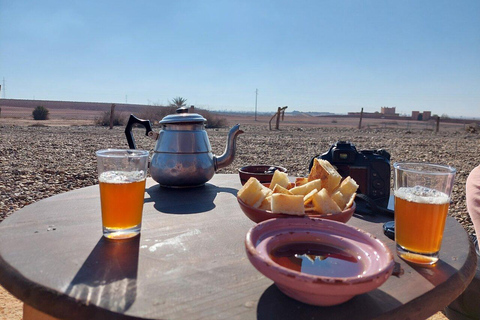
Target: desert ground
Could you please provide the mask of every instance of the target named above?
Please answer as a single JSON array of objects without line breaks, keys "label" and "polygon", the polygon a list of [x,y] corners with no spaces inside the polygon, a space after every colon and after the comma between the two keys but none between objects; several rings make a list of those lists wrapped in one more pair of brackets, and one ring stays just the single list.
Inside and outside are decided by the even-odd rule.
[{"label": "desert ground", "polygon": [[[226,115],[229,126],[239,122],[245,133],[238,137],[236,158],[228,168],[222,169],[220,173],[236,173],[241,166],[252,164],[267,164],[285,166],[291,176],[304,176],[308,174],[308,165],[313,156],[326,152],[332,144],[339,140],[348,140],[355,144],[358,150],[384,148],[391,154],[391,164],[397,161],[415,161],[448,164],[458,169],[449,214],[457,219],[469,234],[474,235],[473,226],[467,212],[465,202],[465,183],[470,171],[480,163],[480,134],[467,132],[464,124],[441,123],[438,133],[431,122],[405,121],[396,121],[377,119],[362,119],[362,129],[358,129],[359,119],[335,117],[315,117],[304,115],[291,116],[287,114],[281,122],[279,130],[269,130],[269,121],[272,115],[259,115],[256,121],[253,115]],[[38,121],[31,120],[31,110],[2,109],[0,120],[0,222],[22,207],[53,195],[97,183],[95,151],[104,148],[127,148],[123,125],[110,130],[106,127],[94,126],[94,120],[98,113],[73,111],[52,112],[50,120]],[[22,318],[22,303],[0,287],[0,319],[18,320]],[[207,129],[214,154],[218,155],[223,152],[229,128]],[[144,136],[144,130],[134,129],[138,149],[153,150],[155,142]],[[440,312],[430,319],[444,319]]]}]

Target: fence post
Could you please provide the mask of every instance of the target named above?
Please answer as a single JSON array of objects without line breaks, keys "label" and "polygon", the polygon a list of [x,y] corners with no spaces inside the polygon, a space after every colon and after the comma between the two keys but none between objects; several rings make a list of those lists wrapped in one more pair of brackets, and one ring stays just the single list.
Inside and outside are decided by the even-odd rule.
[{"label": "fence post", "polygon": [[440,118],[441,117],[437,116],[436,123],[436,128],[435,132],[438,133],[439,129]]},{"label": "fence post", "polygon": [[109,129],[112,129],[113,127],[114,114],[115,104],[113,104],[111,105],[110,120],[110,125]]},{"label": "fence post", "polygon": [[276,120],[276,124],[275,129],[278,130],[279,128],[280,116],[281,112],[281,108],[279,106],[277,111],[276,118],[277,116]]},{"label": "fence post", "polygon": [[278,107],[277,111],[272,117],[269,122],[269,129],[272,130],[271,128],[271,124],[272,120],[276,117],[276,128],[278,131],[279,127],[280,117],[282,117],[282,121],[284,120],[284,116],[285,110],[287,107],[287,106],[283,107]]},{"label": "fence post", "polygon": [[281,118],[282,122],[284,120],[284,116],[285,110],[287,107],[287,106],[283,107],[278,107],[277,116],[276,124],[276,128],[277,130],[279,129],[280,117],[281,115],[282,119]]},{"label": "fence post", "polygon": [[361,129],[362,124],[363,112],[363,108],[361,108],[360,117],[358,128],[359,129]]}]

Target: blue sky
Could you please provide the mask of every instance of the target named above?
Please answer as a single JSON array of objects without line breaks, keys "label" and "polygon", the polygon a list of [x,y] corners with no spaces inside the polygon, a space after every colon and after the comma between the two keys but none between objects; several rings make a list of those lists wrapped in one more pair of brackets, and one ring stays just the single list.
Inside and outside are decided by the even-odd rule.
[{"label": "blue sky", "polygon": [[163,104],[178,96],[186,98],[188,103],[214,110],[255,111],[255,90],[258,89],[258,111],[271,112],[282,106],[289,106],[289,110],[345,113],[363,108],[369,112],[380,111],[380,106],[397,107],[397,112],[408,114],[413,110],[430,110],[435,114],[459,117],[480,117],[480,1],[387,1],[248,1],[56,1],[0,0],[0,80],[5,79],[5,91],[0,96],[6,98]]}]

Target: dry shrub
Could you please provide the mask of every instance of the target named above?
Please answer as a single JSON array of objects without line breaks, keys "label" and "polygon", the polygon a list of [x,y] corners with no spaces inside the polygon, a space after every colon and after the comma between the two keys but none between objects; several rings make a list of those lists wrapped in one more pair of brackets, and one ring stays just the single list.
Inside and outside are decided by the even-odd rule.
[{"label": "dry shrub", "polygon": [[201,114],[206,120],[207,118],[206,128],[219,128],[228,126],[228,122],[226,118],[227,117],[222,117],[218,114],[205,110],[198,109],[198,113]]},{"label": "dry shrub", "polygon": [[[111,112],[109,111],[105,111],[101,116],[95,119],[95,124],[101,126],[110,126],[110,116]],[[113,126],[121,126],[126,125],[127,121],[126,117],[123,113],[119,112],[114,112],[113,122]]]},{"label": "dry shrub", "polygon": [[465,125],[465,131],[469,133],[477,133],[479,130],[479,125],[476,123],[472,123]]},{"label": "dry shrub", "polygon": [[49,116],[49,110],[46,108],[42,106],[38,106],[33,110],[32,115],[35,121],[36,120],[48,120]]},{"label": "dry shrub", "polygon": [[142,108],[140,112],[136,116],[144,120],[150,120],[152,124],[156,124],[166,116],[170,114],[174,114],[177,108],[178,107],[174,107],[156,106],[151,106],[143,108]]},{"label": "dry shrub", "polygon": [[[142,109],[137,116],[142,119],[149,120],[154,124],[156,124],[166,116],[171,114],[175,114],[178,108],[175,106],[170,106],[166,107],[162,106],[150,106]],[[225,127],[229,124],[225,117],[221,117],[217,114],[207,110],[195,108],[194,112],[199,114],[203,116],[207,120],[206,124],[206,128],[216,128]]]}]

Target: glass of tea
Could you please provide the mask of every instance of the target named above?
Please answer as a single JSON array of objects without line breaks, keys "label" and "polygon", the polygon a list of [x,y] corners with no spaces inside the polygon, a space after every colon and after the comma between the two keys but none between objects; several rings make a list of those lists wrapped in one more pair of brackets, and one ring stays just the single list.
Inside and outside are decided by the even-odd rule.
[{"label": "glass of tea", "polygon": [[100,191],[103,233],[106,238],[113,239],[125,239],[133,237],[139,234],[141,229],[142,216],[149,152],[144,150],[105,149],[96,152],[97,157],[98,175]]},{"label": "glass of tea", "polygon": [[432,265],[438,261],[444,229],[450,201],[450,197],[454,182],[456,169],[450,166],[425,163],[394,163],[394,192],[395,202],[394,206],[395,218],[395,237],[397,254],[404,260],[421,265]]}]

